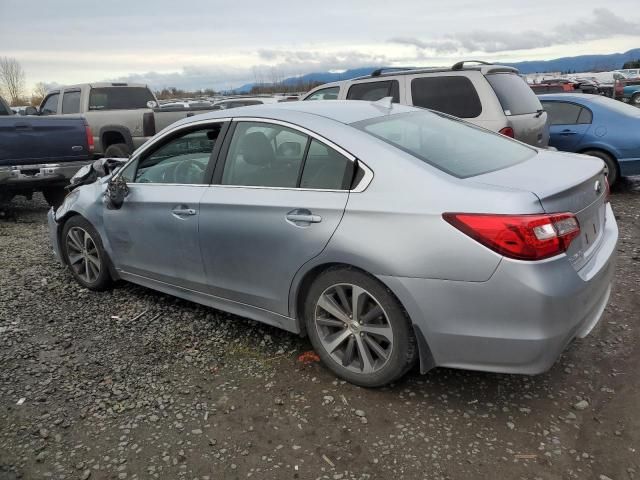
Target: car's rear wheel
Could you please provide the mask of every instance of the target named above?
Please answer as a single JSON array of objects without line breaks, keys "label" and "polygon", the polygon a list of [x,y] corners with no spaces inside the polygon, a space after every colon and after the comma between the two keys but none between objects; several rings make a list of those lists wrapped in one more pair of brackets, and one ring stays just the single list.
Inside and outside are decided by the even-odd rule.
[{"label": "car's rear wheel", "polygon": [[326,366],[338,376],[354,384],[367,387],[378,387],[397,380],[416,362],[416,343],[409,320],[401,305],[389,290],[377,280],[358,270],[347,268],[325,270],[312,284],[305,305],[305,319],[308,334],[315,349]]},{"label": "car's rear wheel", "polygon": [[637,107],[640,107],[640,93],[635,93],[631,98],[631,104]]},{"label": "car's rear wheel", "polygon": [[131,152],[127,144],[121,143],[117,143],[119,144],[114,144],[110,145],[105,149],[104,156],[108,158],[128,158]]},{"label": "car's rear wheel", "polygon": [[109,270],[107,255],[103,248],[99,235],[90,223],[80,216],[72,216],[64,225],[61,237],[61,245],[65,261],[76,281],[86,288],[97,291],[105,290],[111,285],[112,281]]},{"label": "car's rear wheel", "polygon": [[607,153],[602,151],[596,150],[587,150],[581,153],[599,158],[604,161],[605,165],[605,170],[608,182],[610,186],[614,185],[618,179],[619,175],[619,169],[617,161],[613,157]]}]

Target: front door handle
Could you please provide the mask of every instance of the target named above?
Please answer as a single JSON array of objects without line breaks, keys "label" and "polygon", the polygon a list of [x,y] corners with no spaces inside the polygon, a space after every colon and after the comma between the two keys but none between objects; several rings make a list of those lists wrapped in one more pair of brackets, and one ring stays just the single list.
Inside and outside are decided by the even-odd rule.
[{"label": "front door handle", "polygon": [[321,216],[312,214],[313,213],[306,209],[296,209],[286,213],[286,220],[298,226],[301,226],[313,223],[319,223],[323,220]]},{"label": "front door handle", "polygon": [[194,209],[184,207],[180,206],[182,207],[177,207],[172,210],[172,213],[177,216],[192,216],[197,214],[196,210]]},{"label": "front door handle", "polygon": [[32,128],[31,124],[27,123],[16,123],[14,127],[15,127],[16,130],[27,130]]}]

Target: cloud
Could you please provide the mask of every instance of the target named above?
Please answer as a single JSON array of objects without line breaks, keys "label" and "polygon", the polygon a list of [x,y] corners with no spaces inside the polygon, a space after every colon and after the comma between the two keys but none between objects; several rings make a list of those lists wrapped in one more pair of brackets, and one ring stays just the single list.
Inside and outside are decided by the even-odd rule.
[{"label": "cloud", "polygon": [[479,30],[454,34],[445,35],[443,40],[423,40],[411,37],[395,37],[388,40],[392,43],[412,46],[419,50],[432,51],[436,53],[477,52],[493,53],[520,50],[528,50],[566,44],[576,43],[607,38],[618,35],[640,35],[640,22],[626,20],[605,8],[595,8],[593,12],[593,18],[587,19],[581,19],[571,23],[560,24],[546,31],[525,30],[515,33],[502,30],[490,31]]},{"label": "cloud", "polygon": [[385,55],[367,53],[354,50],[338,51],[332,53],[309,50],[261,49],[256,52],[257,58],[255,63],[246,67],[231,67],[227,65],[206,67],[189,65],[184,66],[178,71],[165,73],[153,71],[142,73],[134,73],[107,80],[134,83],[144,83],[155,89],[174,87],[189,90],[205,88],[213,88],[217,90],[225,90],[239,87],[250,82],[270,82],[276,79],[281,80],[285,78],[299,76],[310,72],[387,65],[393,61]]}]

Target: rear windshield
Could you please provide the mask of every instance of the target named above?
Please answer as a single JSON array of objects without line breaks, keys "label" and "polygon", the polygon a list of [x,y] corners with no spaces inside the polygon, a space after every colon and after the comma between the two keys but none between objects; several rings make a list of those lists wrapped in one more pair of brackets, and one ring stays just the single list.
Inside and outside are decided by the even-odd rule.
[{"label": "rear windshield", "polygon": [[447,173],[459,178],[466,178],[509,167],[522,162],[536,155],[535,150],[505,137],[441,115],[431,112],[423,111],[378,117],[354,123],[351,125],[382,140]]},{"label": "rear windshield", "polygon": [[506,115],[518,115],[534,113],[542,109],[540,102],[527,83],[515,73],[498,73],[486,75],[486,78],[492,87],[496,94]]},{"label": "rear windshield", "polygon": [[89,106],[89,110],[104,110],[127,109],[138,109],[147,108],[147,102],[155,100],[149,89],[144,87],[105,87],[103,88],[92,88],[90,93]]}]

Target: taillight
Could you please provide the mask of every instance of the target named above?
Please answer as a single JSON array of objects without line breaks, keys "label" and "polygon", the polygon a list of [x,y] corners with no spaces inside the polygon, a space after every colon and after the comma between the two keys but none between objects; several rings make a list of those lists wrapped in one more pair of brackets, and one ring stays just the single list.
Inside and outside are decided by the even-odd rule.
[{"label": "taillight", "polygon": [[511,138],[515,138],[515,134],[513,128],[511,127],[505,127],[500,130],[499,129],[499,133]]},{"label": "taillight", "polygon": [[89,152],[94,152],[95,148],[94,140],[91,128],[87,125],[85,128],[87,140],[87,144],[88,146]]},{"label": "taillight", "polygon": [[579,223],[574,215],[570,213],[550,214],[514,215],[451,213],[444,213],[443,217],[446,221],[467,235],[494,251],[509,258],[524,260],[539,260],[557,255],[567,251],[573,239],[579,235],[580,231]]}]

